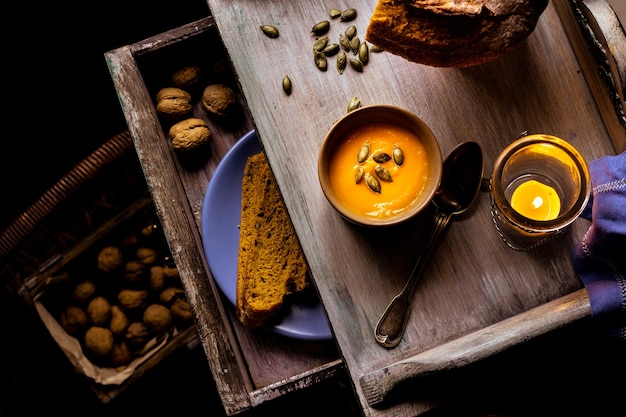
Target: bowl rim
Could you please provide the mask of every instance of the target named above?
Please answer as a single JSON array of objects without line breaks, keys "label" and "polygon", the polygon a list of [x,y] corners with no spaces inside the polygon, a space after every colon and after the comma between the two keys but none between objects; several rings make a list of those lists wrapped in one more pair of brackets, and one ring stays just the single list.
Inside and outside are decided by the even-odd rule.
[{"label": "bowl rim", "polygon": [[[443,168],[443,161],[441,149],[439,142],[427,123],[412,112],[402,107],[385,104],[374,104],[360,107],[345,114],[333,124],[324,137],[318,156],[318,179],[325,198],[342,217],[350,222],[358,225],[375,227],[396,225],[407,221],[423,211],[431,202],[440,184]],[[377,218],[359,215],[347,209],[335,194],[328,189],[329,181],[327,173],[328,169],[329,154],[337,147],[339,142],[330,140],[339,131],[346,129],[345,125],[356,118],[370,117],[365,115],[372,112],[393,114],[396,118],[402,118],[408,122],[417,126],[420,131],[416,132],[415,129],[410,129],[425,145],[429,155],[434,154],[435,164],[430,163],[430,177],[437,181],[429,182],[431,186],[424,189],[418,202],[409,208],[394,216],[383,218]],[[370,122],[375,122],[382,119],[377,117]],[[425,135],[428,139],[424,140]]]}]

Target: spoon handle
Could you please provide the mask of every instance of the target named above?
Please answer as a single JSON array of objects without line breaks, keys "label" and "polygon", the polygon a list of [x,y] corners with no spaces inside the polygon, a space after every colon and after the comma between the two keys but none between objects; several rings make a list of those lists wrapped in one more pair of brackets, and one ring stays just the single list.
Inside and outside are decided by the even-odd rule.
[{"label": "spoon handle", "polygon": [[388,348],[394,347],[399,344],[405,331],[411,308],[412,296],[421,275],[422,271],[439,236],[449,223],[451,216],[450,214],[442,213],[438,211],[436,215],[434,228],[424,249],[418,258],[409,278],[404,287],[392,300],[380,318],[375,328],[375,339],[381,345]]}]

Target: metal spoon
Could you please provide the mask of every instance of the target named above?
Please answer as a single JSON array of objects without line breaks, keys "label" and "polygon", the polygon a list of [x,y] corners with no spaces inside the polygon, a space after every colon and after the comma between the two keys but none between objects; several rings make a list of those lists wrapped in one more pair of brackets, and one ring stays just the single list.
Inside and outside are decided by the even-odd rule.
[{"label": "metal spoon", "polygon": [[455,147],[444,161],[441,184],[433,199],[433,203],[436,208],[434,228],[425,248],[420,255],[407,282],[401,292],[394,297],[380,318],[375,328],[375,337],[377,342],[387,348],[395,347],[400,341],[405,331],[409,316],[411,307],[412,296],[423,269],[435,243],[441,233],[447,226],[451,218],[464,212],[470,207],[481,187],[483,171],[483,157],[480,145],[475,142],[464,142]]}]

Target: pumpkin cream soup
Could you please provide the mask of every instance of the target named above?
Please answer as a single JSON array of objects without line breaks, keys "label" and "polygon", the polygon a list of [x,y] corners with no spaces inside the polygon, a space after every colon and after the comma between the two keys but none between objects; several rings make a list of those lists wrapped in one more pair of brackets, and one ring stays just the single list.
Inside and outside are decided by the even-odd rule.
[{"label": "pumpkin cream soup", "polygon": [[348,209],[357,214],[373,218],[386,218],[397,215],[412,205],[423,191],[427,182],[429,170],[429,163],[423,143],[415,134],[403,128],[383,123],[371,123],[363,126],[349,135],[336,151],[329,165],[329,175],[332,188]]}]

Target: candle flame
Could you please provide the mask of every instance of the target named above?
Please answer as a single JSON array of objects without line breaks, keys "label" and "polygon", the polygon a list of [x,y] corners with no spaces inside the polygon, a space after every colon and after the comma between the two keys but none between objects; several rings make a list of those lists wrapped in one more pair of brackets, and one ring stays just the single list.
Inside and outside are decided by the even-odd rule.
[{"label": "candle flame", "polygon": [[533,209],[537,209],[543,205],[543,199],[539,196],[538,196],[534,198],[531,204],[531,206]]}]

